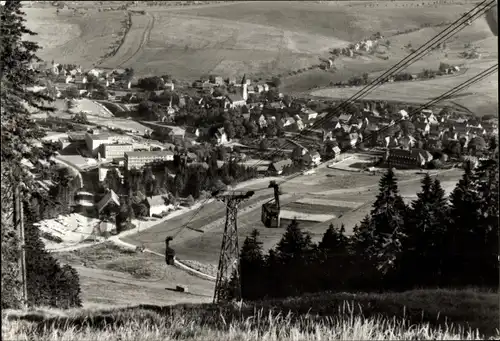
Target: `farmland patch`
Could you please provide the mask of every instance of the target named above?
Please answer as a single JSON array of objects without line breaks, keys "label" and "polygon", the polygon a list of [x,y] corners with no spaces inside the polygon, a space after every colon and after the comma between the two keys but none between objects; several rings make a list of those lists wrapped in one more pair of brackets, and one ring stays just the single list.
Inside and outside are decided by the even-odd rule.
[{"label": "farmland patch", "polygon": [[324,215],[329,215],[338,216],[342,214],[351,210],[350,208],[346,207],[335,206],[329,205],[321,205],[309,203],[302,203],[294,202],[282,207],[282,209],[291,211],[295,212],[299,212],[303,214]]},{"label": "farmland patch", "polygon": [[296,201],[297,203],[301,203],[315,205],[320,205],[333,207],[337,206],[339,207],[343,207],[351,209],[354,209],[363,204],[359,202],[341,201],[329,199],[314,198],[310,197],[305,197],[307,198],[302,198]]},{"label": "farmland patch", "polygon": [[50,63],[51,59],[61,63],[68,63],[80,65],[85,68],[92,67],[110,48],[114,44],[123,30],[122,22],[126,17],[125,11],[92,12],[92,14],[76,14],[64,11],[57,15],[55,8],[29,8],[23,9],[27,15],[27,27],[39,34],[28,39],[39,43],[42,49],[36,53],[41,58]]},{"label": "farmland patch", "polygon": [[324,214],[320,214],[304,213],[291,210],[284,210],[282,209],[280,214],[283,218],[288,219],[294,219],[306,221],[314,221],[321,222],[329,220],[335,218],[335,215]]}]

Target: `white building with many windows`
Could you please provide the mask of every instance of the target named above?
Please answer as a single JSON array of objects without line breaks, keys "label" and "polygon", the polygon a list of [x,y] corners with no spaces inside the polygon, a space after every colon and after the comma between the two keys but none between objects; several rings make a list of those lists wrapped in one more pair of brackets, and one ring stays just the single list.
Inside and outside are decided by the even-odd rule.
[{"label": "white building with many windows", "polygon": [[102,157],[106,159],[110,159],[123,158],[125,154],[125,153],[134,151],[134,146],[131,144],[122,144],[118,143],[120,144],[103,144],[101,145],[102,151]]},{"label": "white building with many windows", "polygon": [[129,136],[120,135],[116,134],[111,134],[106,132],[104,133],[95,134],[87,133],[85,135],[85,139],[86,145],[89,151],[95,156],[100,150],[101,145],[106,144],[120,144],[127,143],[131,141],[131,137]]},{"label": "white building with many windows", "polygon": [[129,152],[125,153],[125,166],[127,170],[135,168],[141,168],[146,165],[149,164],[167,161],[173,161],[174,157],[174,153],[171,151],[139,151],[135,152]]}]

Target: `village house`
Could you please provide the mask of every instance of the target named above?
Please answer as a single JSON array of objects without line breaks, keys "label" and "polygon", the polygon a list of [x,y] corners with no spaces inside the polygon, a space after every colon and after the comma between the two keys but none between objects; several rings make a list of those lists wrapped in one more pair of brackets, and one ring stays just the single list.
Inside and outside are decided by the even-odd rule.
[{"label": "village house", "polygon": [[423,155],[416,149],[408,150],[399,149],[395,148],[390,148],[386,157],[386,162],[389,167],[400,168],[405,169],[410,168],[422,168],[425,164],[425,159]]},{"label": "village house", "polygon": [[281,121],[283,128],[285,128],[291,126],[295,123],[295,119],[291,117],[286,117],[288,118],[282,118]]},{"label": "village house", "polygon": [[98,214],[102,214],[100,213],[108,206],[112,204],[116,206],[116,207],[120,207],[120,200],[118,196],[113,190],[109,189],[108,190],[104,197],[97,203],[96,207]]},{"label": "village house", "polygon": [[315,152],[311,153],[307,153],[303,156],[302,161],[305,166],[318,166],[321,162],[321,157],[319,153],[318,152]]},{"label": "village house", "polygon": [[430,131],[430,125],[429,123],[419,122],[414,122],[414,126],[416,131],[421,133],[424,134],[428,134]]},{"label": "village house", "polygon": [[266,105],[266,107],[270,109],[277,110],[284,109],[285,107],[285,106],[282,101],[276,101],[272,102],[268,102]]},{"label": "village house", "polygon": [[338,159],[340,156],[342,152],[342,151],[339,146],[335,146],[332,148],[332,152],[334,159]]},{"label": "village house", "polygon": [[451,130],[450,128],[450,132],[455,133],[457,139],[461,139],[460,138],[469,136],[469,132],[470,128],[467,127],[466,124],[455,124]]},{"label": "village house", "polygon": [[488,133],[487,132],[484,128],[478,127],[470,127],[469,132],[470,135],[473,136],[484,136]]},{"label": "village house", "polygon": [[467,121],[466,127],[471,128],[483,128],[480,121],[472,120],[468,120],[470,121]]},{"label": "village house", "polygon": [[197,138],[200,137],[201,133],[200,129],[195,127],[187,127],[185,131],[188,136],[193,137],[193,136]]},{"label": "village house", "polygon": [[466,163],[469,162],[474,170],[475,167],[476,169],[479,164],[479,159],[475,156],[468,155],[464,155],[460,157],[460,161],[462,161],[462,167],[465,167]]},{"label": "village house", "polygon": [[304,123],[300,118],[295,120],[295,124],[294,124],[297,131],[302,131],[305,127]]},{"label": "village house", "polygon": [[304,156],[308,153],[308,150],[306,148],[298,146],[297,146],[293,149],[292,154],[292,161],[296,162],[300,162],[302,161]]},{"label": "village house", "polygon": [[408,119],[409,116],[407,111],[403,109],[402,109],[398,111],[398,114],[401,119]]},{"label": "village house", "polygon": [[342,132],[348,133],[352,132],[351,131],[352,126],[347,124],[343,124],[342,123],[341,128],[344,131]]},{"label": "village house", "polygon": [[219,86],[220,86],[224,85],[224,81],[223,77],[219,76],[216,76],[214,79],[214,83]]},{"label": "village house", "polygon": [[225,107],[226,108],[234,108],[241,107],[245,105],[248,98],[247,86],[245,83],[242,87],[242,93],[233,94],[229,94],[226,96]]},{"label": "village house", "polygon": [[98,176],[99,182],[103,182],[109,170],[114,169],[116,170],[120,178],[123,178],[123,176],[120,171],[117,167],[108,167],[100,166],[98,169]]},{"label": "village house", "polygon": [[413,147],[414,146],[416,141],[414,137],[412,136],[403,136],[398,139],[398,142],[401,148],[407,150]]},{"label": "village house", "polygon": [[225,134],[224,128],[218,128],[214,133],[214,137],[217,141],[218,146],[219,145],[223,145],[229,142],[229,137],[228,139],[226,132]]},{"label": "village house", "polygon": [[333,130],[338,129],[342,129],[342,125],[341,124],[338,120],[334,119],[328,122],[326,122],[322,125],[326,128],[325,129]]},{"label": "village house", "polygon": [[247,94],[255,94],[256,90],[255,92],[255,87],[253,86],[248,86],[247,90]]},{"label": "village house", "polygon": [[397,138],[392,136],[386,136],[384,139],[385,147],[388,148],[395,148],[399,146],[399,142]]},{"label": "village house", "polygon": [[306,119],[307,120],[313,120],[317,119],[318,113],[315,111],[311,109],[307,108],[303,108],[302,107],[301,112]]},{"label": "village house", "polygon": [[438,139],[432,138],[428,138],[425,144],[425,148],[429,150],[441,150],[442,146],[442,142]]},{"label": "village house", "polygon": [[172,82],[165,82],[164,85],[164,89],[167,90],[174,91],[175,87],[175,84]]},{"label": "village house", "polygon": [[267,170],[267,172],[271,175],[280,175],[282,174],[285,167],[289,167],[293,164],[292,160],[288,159],[279,161],[275,162],[272,162],[269,166]]},{"label": "village house", "polygon": [[439,124],[439,122],[436,116],[434,115],[432,110],[428,109],[424,109],[420,111],[422,112],[421,113],[425,118],[426,122],[432,125]]},{"label": "village house", "polygon": [[[210,168],[208,164],[205,162],[200,162],[196,161],[188,164],[188,167],[192,168],[194,167],[198,167],[204,169],[202,170],[207,170]],[[217,166],[219,170],[224,164],[224,161],[217,160]]]},{"label": "village house", "polygon": [[148,210],[148,214],[151,218],[154,215],[160,215],[165,212],[168,212],[170,206],[166,204],[166,200],[163,195],[155,195],[157,196],[147,197],[147,198],[145,202]]},{"label": "village house", "polygon": [[346,123],[347,123],[351,120],[352,116],[353,115],[347,114],[341,114],[338,118],[339,122]]}]

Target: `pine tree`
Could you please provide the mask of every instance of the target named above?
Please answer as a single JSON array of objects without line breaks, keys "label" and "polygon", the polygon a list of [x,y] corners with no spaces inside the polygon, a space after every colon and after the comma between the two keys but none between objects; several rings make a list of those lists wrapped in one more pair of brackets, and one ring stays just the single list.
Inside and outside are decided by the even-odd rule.
[{"label": "pine tree", "polygon": [[122,186],[121,185],[121,181],[120,177],[116,168],[112,168],[107,171],[104,181],[104,183],[105,187],[109,189],[114,191],[115,193],[119,193],[123,192],[121,190]]},{"label": "pine tree", "polygon": [[439,284],[435,282],[439,279],[441,252],[442,254],[442,225],[447,212],[446,204],[443,191],[438,180],[433,181],[431,177],[427,174],[422,180],[422,189],[417,195],[417,199],[412,202],[407,221],[404,226],[404,230],[405,237],[403,241],[403,251],[398,260],[397,280],[397,284],[406,288],[413,286]]},{"label": "pine tree", "polygon": [[29,202],[25,202],[26,230],[25,241],[26,239],[26,259],[27,281],[28,301],[30,306],[49,306],[61,308],[81,307],[79,276],[75,270],[67,265],[61,267],[57,260],[52,257],[45,249],[44,245],[40,238],[40,234],[38,228],[33,225],[35,218]]},{"label": "pine tree", "polygon": [[318,275],[320,283],[321,281],[320,290],[326,290],[341,289],[346,287],[350,264],[349,240],[345,235],[345,228],[343,224],[340,228],[336,228],[333,224],[330,224],[318,246],[320,272]]},{"label": "pine tree", "polygon": [[282,260],[287,261],[304,257],[307,251],[311,249],[313,246],[311,238],[309,234],[305,233],[300,229],[298,221],[295,218],[288,226],[282,238],[277,245],[276,250],[279,256]]},{"label": "pine tree", "polygon": [[[23,37],[36,35],[26,28],[20,1],[9,0],[0,5],[0,35],[2,39],[2,47],[0,51],[0,73],[1,81],[0,85],[1,145],[1,160],[2,234],[2,308],[17,308],[20,303],[18,274],[19,270],[17,264],[20,254],[17,236],[12,218],[14,188],[21,184],[21,197],[26,200],[30,200],[32,194],[40,191],[31,173],[21,162],[24,158],[29,160],[36,161],[37,157],[44,154],[33,144],[33,140],[39,140],[45,135],[38,125],[32,120],[29,108],[34,108],[43,112],[48,112],[54,110],[47,105],[53,99],[41,92],[35,92],[28,89],[36,85],[42,76],[41,72],[29,66],[40,61],[35,54],[39,47],[36,43],[25,41]],[[33,248],[37,253],[41,253],[39,236],[26,239],[26,248]],[[44,269],[38,258],[35,258],[33,268]],[[34,298],[41,289],[35,287],[29,292]],[[32,232],[26,223],[26,237]],[[33,275],[28,271],[28,276]],[[47,255],[48,259],[54,259]]]},{"label": "pine tree", "polygon": [[147,167],[143,170],[142,177],[142,181],[146,196],[150,197],[154,195],[155,177],[151,168],[152,167]]},{"label": "pine tree", "polygon": [[479,203],[479,220],[476,225],[474,231],[478,236],[477,257],[474,264],[474,269],[476,269],[476,275],[477,285],[486,285],[490,287],[498,287],[498,261],[497,257],[499,249],[498,240],[499,229],[498,224],[499,219],[498,196],[499,191],[498,158],[482,160],[472,176]]},{"label": "pine tree", "polygon": [[279,272],[280,276],[278,280],[280,284],[281,295],[286,296],[298,295],[310,290],[313,286],[314,278],[309,278],[303,275],[308,272],[312,263],[314,263],[315,247],[309,234],[303,232],[300,228],[298,222],[294,219],[287,228],[282,238],[276,246],[276,259],[278,263]]},{"label": "pine tree", "polygon": [[330,224],[318,246],[320,251],[324,251],[328,254],[340,253],[347,249],[348,243],[348,239],[345,235],[345,227],[343,223],[340,228],[336,228],[333,224]]},{"label": "pine tree", "polygon": [[240,255],[241,279],[242,298],[252,300],[262,298],[264,295],[265,285],[265,281],[263,281],[261,276],[265,269],[264,256],[263,254],[262,243],[259,239],[259,233],[255,228],[245,240],[242,247]]},{"label": "pine tree", "polygon": [[481,216],[479,197],[474,188],[472,166],[467,162],[462,178],[458,183],[450,196],[450,221],[447,229],[446,238],[446,258],[444,261],[443,275],[451,285],[463,286],[471,281],[475,271],[474,267],[476,262],[474,261],[477,257],[482,238],[481,234],[476,231]]},{"label": "pine tree", "polygon": [[[357,235],[355,239],[363,244],[367,247],[363,252],[368,260],[372,261],[381,273],[385,273],[394,266],[394,262],[401,250],[401,241],[403,238],[403,229],[406,217],[406,206],[399,192],[396,179],[393,170],[389,168],[379,182],[379,192],[374,203],[369,219],[366,219],[357,230]],[[357,246],[357,250],[361,250],[361,246]]]},{"label": "pine tree", "polygon": [[174,180],[174,195],[176,196],[180,196],[183,194],[185,185],[184,176],[183,174],[177,173]]}]

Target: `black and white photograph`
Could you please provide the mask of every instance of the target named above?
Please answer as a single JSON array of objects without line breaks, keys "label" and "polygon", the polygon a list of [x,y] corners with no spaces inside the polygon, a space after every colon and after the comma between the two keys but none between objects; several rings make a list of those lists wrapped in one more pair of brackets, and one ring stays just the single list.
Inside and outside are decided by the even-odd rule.
[{"label": "black and white photograph", "polygon": [[170,340],[229,341],[421,340],[500,340],[498,24],[498,0],[166,1],[32,1],[0,0],[1,218],[1,279],[2,341],[166,341]]}]

